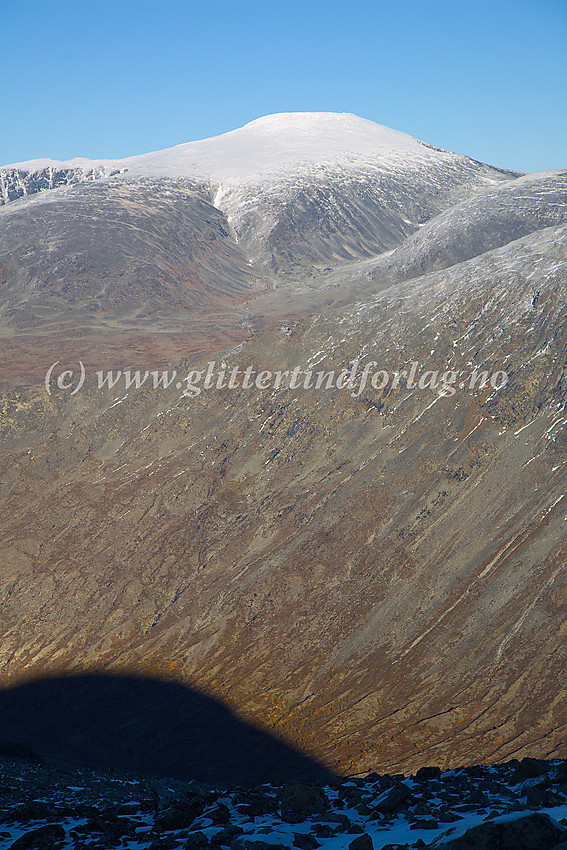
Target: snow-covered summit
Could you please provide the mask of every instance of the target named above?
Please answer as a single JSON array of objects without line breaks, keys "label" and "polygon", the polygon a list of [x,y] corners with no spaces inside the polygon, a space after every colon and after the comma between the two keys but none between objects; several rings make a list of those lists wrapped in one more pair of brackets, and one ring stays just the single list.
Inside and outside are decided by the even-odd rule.
[{"label": "snow-covered summit", "polygon": [[430,148],[411,136],[348,113],[300,112],[269,115],[252,121],[243,127],[212,138],[181,144],[165,150],[114,160],[94,160],[75,158],[64,162],[51,159],[37,159],[4,167],[32,173],[46,168],[109,172],[127,169],[129,176],[176,177],[208,178],[214,181],[253,181],[304,166],[316,167],[337,165],[342,166],[363,162],[378,164],[387,167],[403,162],[431,160],[440,156],[456,156]]}]

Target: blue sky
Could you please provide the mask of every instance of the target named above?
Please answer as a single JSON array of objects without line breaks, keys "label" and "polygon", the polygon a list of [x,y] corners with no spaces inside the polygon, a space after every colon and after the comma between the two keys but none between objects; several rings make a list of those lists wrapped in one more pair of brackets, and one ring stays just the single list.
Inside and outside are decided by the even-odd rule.
[{"label": "blue sky", "polygon": [[478,0],[474,3],[415,0],[324,2],[266,0],[261,2],[153,0],[0,0],[1,51],[0,62],[3,126],[0,135],[0,165],[39,157],[123,157],[226,132],[265,114],[288,111],[349,111],[438,145],[501,166],[531,171],[567,167],[567,0]]}]

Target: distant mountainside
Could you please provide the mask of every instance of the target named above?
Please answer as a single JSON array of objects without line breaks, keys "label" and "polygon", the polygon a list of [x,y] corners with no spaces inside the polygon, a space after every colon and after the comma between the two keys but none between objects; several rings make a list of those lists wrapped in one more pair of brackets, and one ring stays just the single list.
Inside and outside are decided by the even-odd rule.
[{"label": "distant mountainside", "polygon": [[[425,144],[409,136],[352,115],[328,113],[293,113],[264,117],[226,135],[124,160],[93,161],[77,159],[66,163],[43,159],[0,169],[0,186],[2,199],[25,198],[48,189],[58,189],[57,203],[73,202],[77,191],[68,187],[96,182],[100,191],[91,196],[81,192],[86,204],[100,205],[102,187],[110,193],[116,185],[136,186],[138,204],[153,197],[157,180],[167,180],[170,194],[185,183],[201,187],[205,199],[224,214],[233,236],[254,266],[273,274],[293,274],[379,253],[396,245],[421,224],[462,197],[468,196],[473,188],[518,176],[517,172],[504,171]],[[50,204],[35,212],[41,219],[61,213]],[[129,206],[126,210],[129,216],[137,212]]]},{"label": "distant mountainside", "polygon": [[39,378],[51,362],[62,357],[76,362],[88,348],[90,365],[111,366],[122,347],[132,366],[144,367],[149,355],[156,368],[199,352],[213,351],[247,338],[253,328],[271,321],[271,309],[252,316],[243,304],[259,292],[276,289],[294,294],[293,315],[303,314],[303,302],[295,300],[295,290],[318,285],[319,278],[337,266],[394,248],[431,218],[476,191],[519,176],[426,145],[409,136],[354,116],[328,113],[290,114],[265,117],[223,136],[125,160],[105,161],[73,160],[67,163],[41,159],[0,169],[0,195],[6,204],[0,211],[0,333],[5,343],[0,358],[3,386]]},{"label": "distant mountainside", "polygon": [[393,251],[337,272],[337,280],[346,275],[359,277],[363,275],[372,282],[372,286],[387,286],[455,265],[541,229],[566,222],[567,196],[567,170],[527,175],[516,180],[505,182],[478,192],[431,219]]},{"label": "distant mountainside", "polygon": [[[525,756],[565,757],[565,563],[567,188],[565,171],[520,176],[427,145],[354,116],[317,114],[270,116],[224,136],[124,161],[57,164],[58,172],[81,168],[76,182],[9,201],[0,212],[2,352],[11,385],[3,392],[0,531],[2,558],[0,659],[7,684],[56,673],[100,671],[168,678],[216,697],[247,719],[340,773],[413,771],[432,763],[446,768]],[[88,375],[80,393],[42,384],[48,366],[77,369],[80,358]],[[124,370],[176,369],[167,389],[125,382]],[[40,161],[5,170],[24,182],[56,165]],[[353,385],[314,386],[317,371],[351,374]],[[99,389],[95,369],[112,369],[116,384]],[[245,368],[271,378],[242,387]],[[203,385],[207,369],[219,386]],[[241,383],[226,385],[235,369]]]}]

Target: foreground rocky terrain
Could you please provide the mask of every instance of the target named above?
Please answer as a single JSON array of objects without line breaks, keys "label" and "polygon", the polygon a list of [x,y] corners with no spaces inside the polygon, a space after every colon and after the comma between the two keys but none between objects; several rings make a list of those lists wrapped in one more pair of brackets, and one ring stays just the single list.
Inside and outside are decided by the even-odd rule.
[{"label": "foreground rocky terrain", "polygon": [[332,779],[328,785],[268,784],[254,787],[214,786],[98,770],[47,760],[17,745],[2,744],[0,791],[0,847],[20,850],[143,848],[170,850],[275,850],[327,848],[331,850],[401,850],[405,848],[435,847],[453,850],[561,850],[567,845],[567,763],[558,761],[514,760],[496,767],[470,767],[442,773],[437,767],[423,768],[411,777],[371,774],[363,778]]},{"label": "foreground rocky terrain", "polygon": [[[566,758],[566,502],[567,201],[564,171],[520,178],[404,139],[386,161],[372,160],[374,191],[389,195],[390,240],[382,231],[380,197],[337,177],[337,162],[323,164],[324,195],[315,192],[312,160],[275,183],[277,222],[267,216],[271,195],[225,175],[211,213],[196,190],[185,188],[186,208],[165,177],[122,174],[53,189],[5,204],[4,219],[20,257],[6,278],[5,318],[13,327],[45,323],[49,301],[60,324],[84,316],[91,297],[118,322],[135,318],[138,305],[161,322],[183,289],[186,309],[198,326],[208,299],[239,299],[248,339],[231,338],[207,353],[168,363],[171,380],[154,386],[146,365],[136,386],[132,357],[113,363],[112,383],[93,372],[101,350],[86,345],[84,386],[74,393],[56,384],[61,369],[79,370],[62,355],[50,383],[23,381],[2,393],[0,652],[4,689],[0,694],[2,735],[36,748],[113,767],[136,769],[145,756],[143,712],[120,726],[122,749],[105,740],[105,723],[88,711],[93,692],[76,682],[72,700],[85,720],[73,736],[51,723],[34,694],[73,674],[120,675],[173,683],[216,699],[238,717],[338,774],[411,773],[434,762],[445,770],[524,757]],[[64,234],[62,245],[48,244],[57,267],[73,254],[109,259],[84,233],[111,235],[86,200],[132,205],[146,178],[155,210],[149,217],[155,263],[165,258],[174,208],[194,241],[183,240],[170,285],[155,291],[136,222],[148,214],[145,197],[130,218],[114,218],[117,257],[112,262],[126,274],[124,291],[84,268],[84,299],[54,275],[48,295],[32,280],[34,263],[47,275],[50,257],[23,236]],[[175,289],[191,253],[200,286]],[[317,200],[311,231],[305,198],[305,174]],[[194,765],[180,758],[175,775],[189,779]],[[317,372],[334,373],[330,386],[316,383]],[[336,385],[342,370],[351,370],[352,385]],[[329,191],[341,195],[322,218]],[[270,284],[252,294],[254,276]],[[218,255],[218,278],[206,271]],[[244,370],[254,373],[251,386],[243,387]],[[152,771],[167,771],[156,755]],[[344,253],[335,243],[345,232]],[[51,208],[54,219],[34,211]],[[140,270],[131,260],[140,249]]]}]

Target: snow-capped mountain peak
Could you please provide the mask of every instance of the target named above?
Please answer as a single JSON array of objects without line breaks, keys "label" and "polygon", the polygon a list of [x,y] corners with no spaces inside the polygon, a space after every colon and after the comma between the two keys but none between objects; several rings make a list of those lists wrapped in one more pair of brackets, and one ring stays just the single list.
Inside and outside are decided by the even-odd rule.
[{"label": "snow-capped mountain peak", "polygon": [[[378,162],[384,166],[410,160],[427,160],[440,156],[440,152],[432,149],[411,136],[348,113],[307,112],[303,113],[281,113],[258,118],[240,128],[215,137],[181,144],[165,150],[120,159],[92,160],[78,157],[67,161],[40,159],[5,166],[19,171],[32,172],[47,168],[110,172],[127,169],[130,176],[179,177],[207,178],[218,181],[255,181],[262,176],[270,176],[302,166],[346,165],[355,162]],[[442,156],[456,156],[442,152]]]}]

